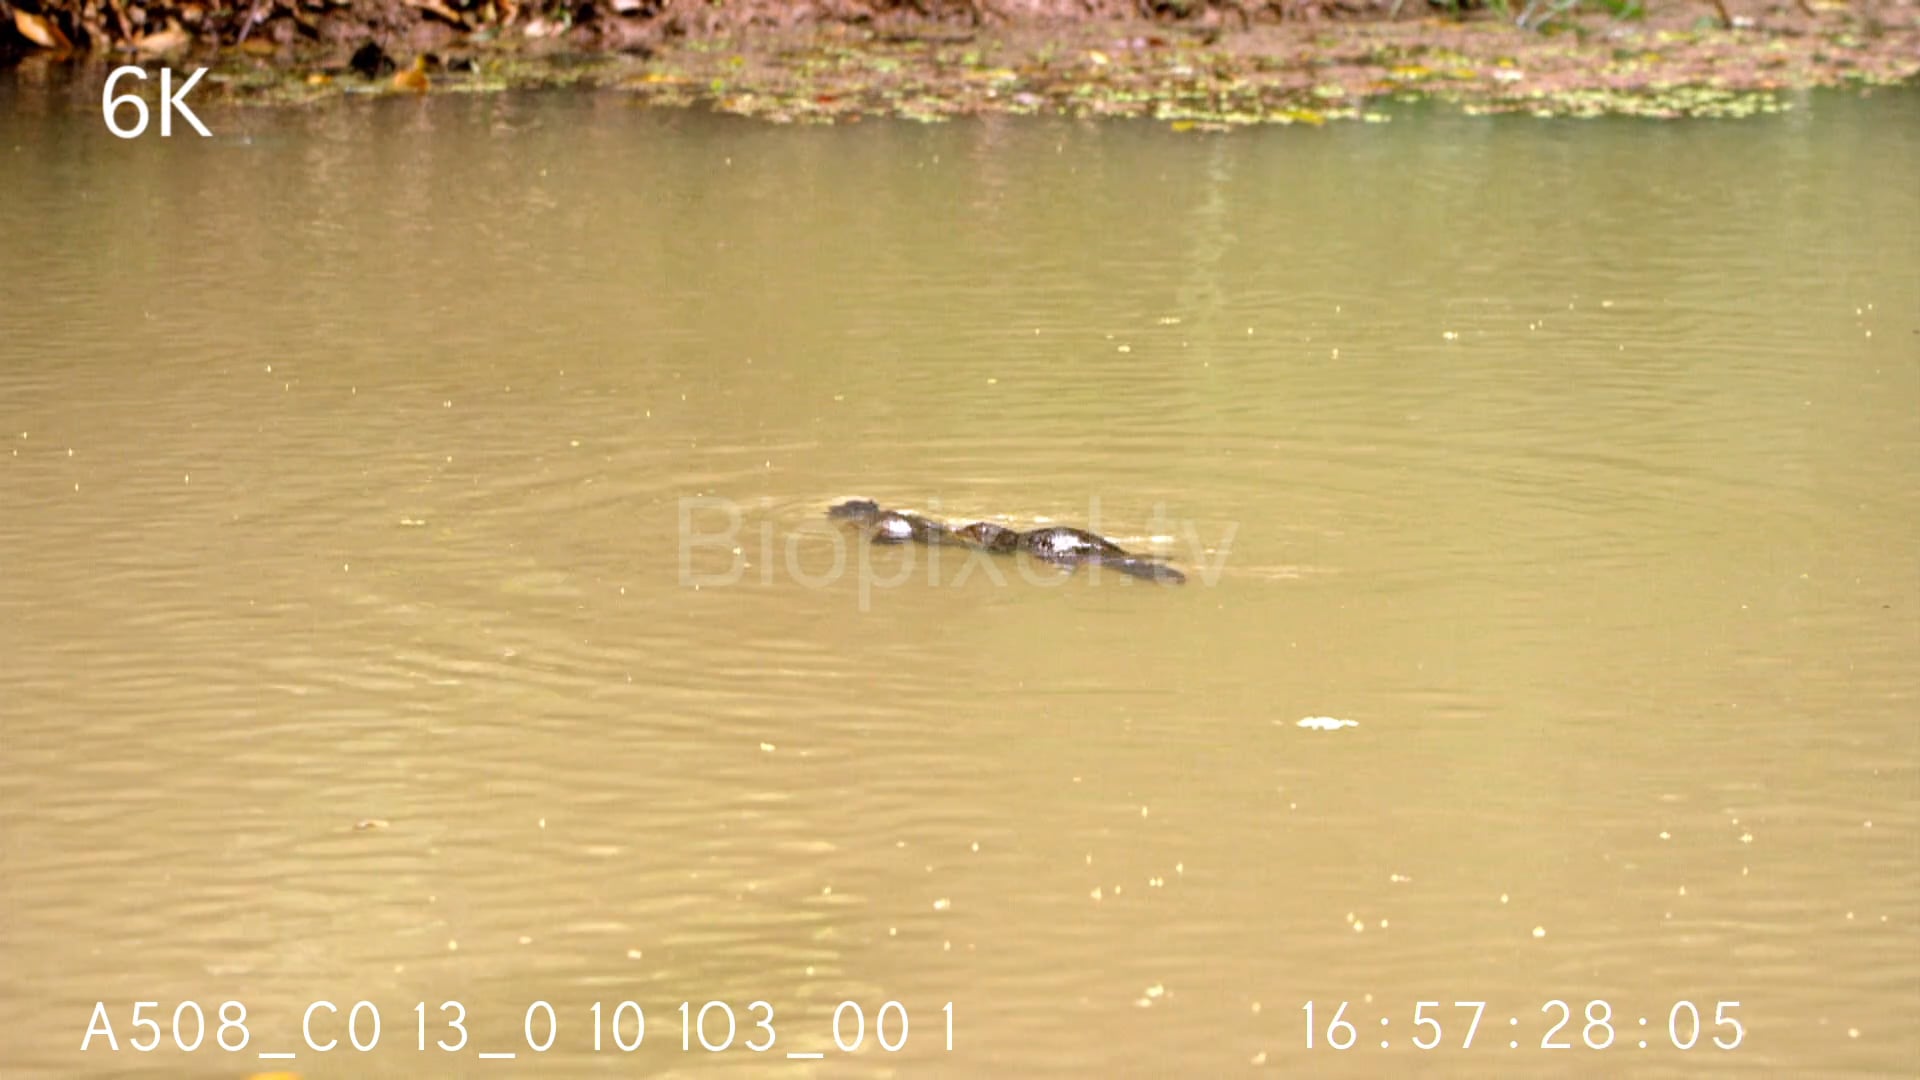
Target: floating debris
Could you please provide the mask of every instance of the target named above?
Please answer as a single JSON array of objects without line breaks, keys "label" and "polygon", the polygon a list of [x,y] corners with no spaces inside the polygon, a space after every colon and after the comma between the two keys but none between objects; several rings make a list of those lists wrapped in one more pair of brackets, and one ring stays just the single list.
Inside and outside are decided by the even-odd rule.
[{"label": "floating debris", "polygon": [[1298,721],[1297,726],[1305,729],[1331,731],[1359,726],[1357,721],[1323,716],[1309,716]]}]

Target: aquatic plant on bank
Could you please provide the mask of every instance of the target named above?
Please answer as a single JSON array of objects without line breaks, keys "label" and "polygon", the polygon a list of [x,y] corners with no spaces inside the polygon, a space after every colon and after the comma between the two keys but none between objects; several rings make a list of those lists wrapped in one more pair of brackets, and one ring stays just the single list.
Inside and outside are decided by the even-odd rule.
[{"label": "aquatic plant on bank", "polygon": [[1470,9],[1456,1],[1394,0],[1241,3],[1093,2],[1061,22],[1047,0],[1016,15],[988,0],[878,0],[866,7],[731,0],[684,6],[671,0],[248,0],[153,0],[0,0],[0,56],[31,69],[70,63],[209,65],[203,93],[245,102],[307,102],[350,94],[481,92],[530,87],[581,86],[615,90],[655,106],[706,108],[775,122],[846,123],[879,116],[931,121],[984,113],[1157,120],[1183,132],[1385,118],[1389,101],[1434,97],[1473,112],[1519,112],[1547,116],[1739,117],[1792,107],[1783,93],[1817,87],[1891,85],[1920,77],[1920,0],[1849,4],[1826,0],[1531,0],[1496,0]]}]

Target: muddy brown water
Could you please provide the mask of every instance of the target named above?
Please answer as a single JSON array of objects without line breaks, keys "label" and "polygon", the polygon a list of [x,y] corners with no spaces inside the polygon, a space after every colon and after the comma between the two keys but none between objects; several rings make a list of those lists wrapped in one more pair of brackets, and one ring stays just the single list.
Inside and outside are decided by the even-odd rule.
[{"label": "muddy brown water", "polygon": [[[1372,1074],[1910,1072],[1920,1057],[1920,617],[1920,187],[1920,97],[1810,97],[1785,116],[1737,123],[1542,122],[1406,109],[1393,123],[1194,137],[1147,126],[995,121],[793,129],[634,109],[617,96],[380,100],[287,111],[209,112],[220,143],[113,140],[91,113],[13,87],[0,96],[0,739],[0,1072],[7,1076],[1063,1075]],[[821,512],[851,494],[951,517],[1090,524],[1187,569],[1184,588],[846,542]]]}]

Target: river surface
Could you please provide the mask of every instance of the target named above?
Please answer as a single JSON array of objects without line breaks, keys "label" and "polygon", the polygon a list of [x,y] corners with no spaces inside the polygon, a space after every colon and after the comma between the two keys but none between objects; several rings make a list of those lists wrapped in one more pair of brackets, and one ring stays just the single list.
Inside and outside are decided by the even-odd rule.
[{"label": "river surface", "polygon": [[[199,110],[217,139],[113,139],[93,106],[16,80],[0,100],[0,1075],[73,1076],[1175,1076],[1277,1069],[1299,1075],[1914,1073],[1920,1044],[1920,174],[1920,95],[1809,96],[1784,115],[1741,122],[1533,121],[1403,107],[1391,122],[1197,136],[1141,124],[1010,121],[791,128],[636,108],[617,94],[361,100],[302,110]],[[857,494],[947,518],[1087,524],[1187,570],[1182,588],[947,549],[875,549],[824,521],[828,504]]]}]

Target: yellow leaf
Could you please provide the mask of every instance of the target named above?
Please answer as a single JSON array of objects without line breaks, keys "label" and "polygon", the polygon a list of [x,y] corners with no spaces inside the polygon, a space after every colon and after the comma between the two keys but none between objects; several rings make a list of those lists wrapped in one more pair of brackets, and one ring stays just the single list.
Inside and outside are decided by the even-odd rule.
[{"label": "yellow leaf", "polygon": [[424,54],[417,56],[413,65],[396,73],[393,77],[391,85],[396,89],[424,93],[429,89],[430,81],[425,73],[426,63]]},{"label": "yellow leaf", "polygon": [[1109,57],[1105,53],[1098,50],[1089,50],[1087,56],[1090,62],[1096,66],[1106,66],[1111,62]]},{"label": "yellow leaf", "polygon": [[1176,120],[1171,123],[1171,130],[1175,132],[1184,132],[1193,130],[1197,126],[1195,121],[1191,120]]}]

